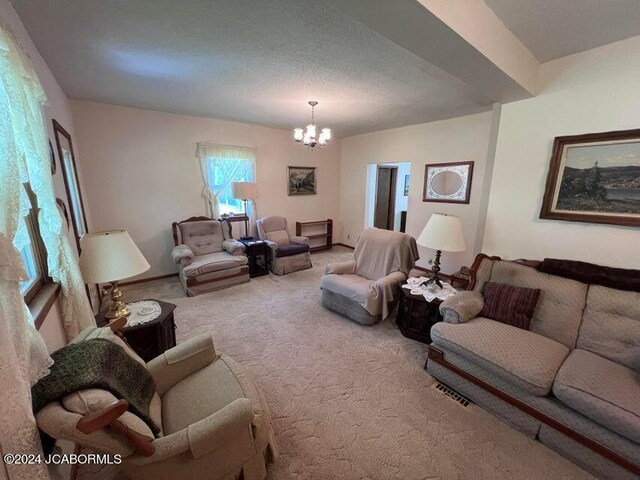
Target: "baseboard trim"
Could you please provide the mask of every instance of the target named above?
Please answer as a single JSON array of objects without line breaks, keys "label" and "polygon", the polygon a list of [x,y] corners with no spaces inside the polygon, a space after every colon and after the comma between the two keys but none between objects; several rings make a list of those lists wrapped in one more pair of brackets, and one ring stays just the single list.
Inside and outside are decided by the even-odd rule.
[{"label": "baseboard trim", "polygon": [[342,243],[335,243],[332,245],[336,246],[340,246],[345,247],[349,249],[354,250],[355,247]]},{"label": "baseboard trim", "polygon": [[428,356],[425,368],[430,360],[448,369],[462,378],[472,383],[498,398],[538,420],[544,423],[555,430],[632,473],[636,475],[640,475],[640,466],[632,461],[602,444],[588,437],[520,400],[488,383],[481,379],[476,377],[459,367],[449,362],[445,357],[442,351],[430,345],[428,348]]},{"label": "baseboard trim", "polygon": [[157,280],[169,278],[179,276],[178,272],[157,276],[140,279],[118,283],[119,286],[125,286],[143,283],[152,281]]}]

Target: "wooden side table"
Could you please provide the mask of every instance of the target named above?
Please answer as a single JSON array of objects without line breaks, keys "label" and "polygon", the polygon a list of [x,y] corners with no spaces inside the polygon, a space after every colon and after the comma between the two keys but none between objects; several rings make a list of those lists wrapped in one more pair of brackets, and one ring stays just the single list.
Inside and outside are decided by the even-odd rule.
[{"label": "wooden side table", "polygon": [[268,266],[271,250],[268,244],[262,240],[245,240],[239,239],[245,246],[245,253],[248,257],[249,271],[250,277],[252,278],[264,275],[268,275],[269,271]]},{"label": "wooden side table", "polygon": [[[156,301],[161,307],[161,313],[157,318],[149,322],[129,327],[126,326],[120,331],[131,348],[146,362],[156,357],[172,347],[176,346],[175,323],[173,312],[176,307],[174,304],[153,299],[146,299]],[[95,316],[96,322],[99,327],[103,327],[108,325],[110,320],[105,317],[105,311],[104,311]]]},{"label": "wooden side table", "polygon": [[406,337],[425,343],[431,343],[430,329],[434,324],[443,320],[438,308],[443,301],[435,299],[429,303],[422,295],[412,295],[408,289],[401,288],[401,292],[397,316],[396,320],[401,333]]}]

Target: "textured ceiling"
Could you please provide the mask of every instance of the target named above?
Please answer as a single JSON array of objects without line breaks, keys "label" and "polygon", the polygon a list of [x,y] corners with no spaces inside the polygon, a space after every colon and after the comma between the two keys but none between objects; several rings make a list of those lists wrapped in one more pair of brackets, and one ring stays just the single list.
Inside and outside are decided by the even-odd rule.
[{"label": "textured ceiling", "polygon": [[544,62],[618,41],[640,34],[640,0],[485,0],[485,2],[501,20],[504,24],[536,57],[539,61]]},{"label": "textured ceiling", "polygon": [[305,125],[310,113],[307,101],[314,99],[320,102],[316,112],[319,126],[331,126],[338,137],[453,117],[489,109],[492,102],[461,81],[360,24],[328,4],[311,0],[181,0],[67,0],[61,1],[13,0],[13,4],[37,47],[63,89],[70,98],[97,101],[177,113],[206,116],[284,128]]}]

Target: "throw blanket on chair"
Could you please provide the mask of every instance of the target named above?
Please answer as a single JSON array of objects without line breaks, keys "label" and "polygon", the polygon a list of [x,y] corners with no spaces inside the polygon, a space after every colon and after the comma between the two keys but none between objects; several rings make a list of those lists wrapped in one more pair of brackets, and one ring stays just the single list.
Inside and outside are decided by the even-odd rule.
[{"label": "throw blanket on chair", "polygon": [[[419,254],[415,239],[408,234],[375,228],[369,228],[362,232],[356,244],[354,251],[354,256],[356,263],[356,275],[375,281],[385,277],[389,274],[395,272],[402,272],[407,277],[419,258]],[[387,317],[389,313],[388,305],[394,298],[394,292],[396,288],[387,284],[381,285],[375,284],[376,298],[382,298],[382,312],[372,311],[370,305],[361,305],[372,314],[382,313],[382,319]]]},{"label": "throw blanket on chair", "polygon": [[156,436],[161,430],[151,419],[149,413],[149,404],[156,390],[155,383],[149,372],[120,346],[106,339],[96,338],[65,346],[51,354],[54,363],[50,369],[50,374],[38,381],[32,388],[32,401],[34,414],[38,412],[50,402],[60,401],[67,396],[78,391],[94,388],[106,390],[113,394],[116,398],[128,400],[129,410],[142,419]]}]

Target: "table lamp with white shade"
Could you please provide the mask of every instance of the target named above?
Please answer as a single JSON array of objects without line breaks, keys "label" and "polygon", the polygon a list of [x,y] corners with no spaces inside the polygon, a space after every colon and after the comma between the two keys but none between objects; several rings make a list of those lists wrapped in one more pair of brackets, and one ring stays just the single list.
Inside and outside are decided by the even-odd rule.
[{"label": "table lamp with white shade", "polygon": [[436,255],[432,269],[433,275],[427,281],[422,284],[427,284],[433,283],[442,288],[442,284],[439,277],[440,265],[440,259],[442,251],[449,252],[461,252],[466,249],[460,219],[458,216],[434,213],[429,220],[422,231],[417,240],[418,245],[436,250]]},{"label": "table lamp with white shade", "polygon": [[80,240],[81,252],[79,265],[85,282],[90,284],[111,283],[112,287],[110,296],[112,303],[109,310],[105,313],[106,318],[112,319],[129,316],[130,312],[122,300],[122,293],[117,284],[119,280],[135,276],[148,270],[150,266],[127,232],[123,230],[113,230],[86,234]]},{"label": "table lamp with white shade", "polygon": [[254,182],[232,182],[232,197],[236,199],[241,199],[244,203],[245,227],[245,236],[241,237],[242,240],[250,240],[252,237],[249,231],[247,208],[247,202],[250,200],[255,200],[259,195],[258,185]]}]

